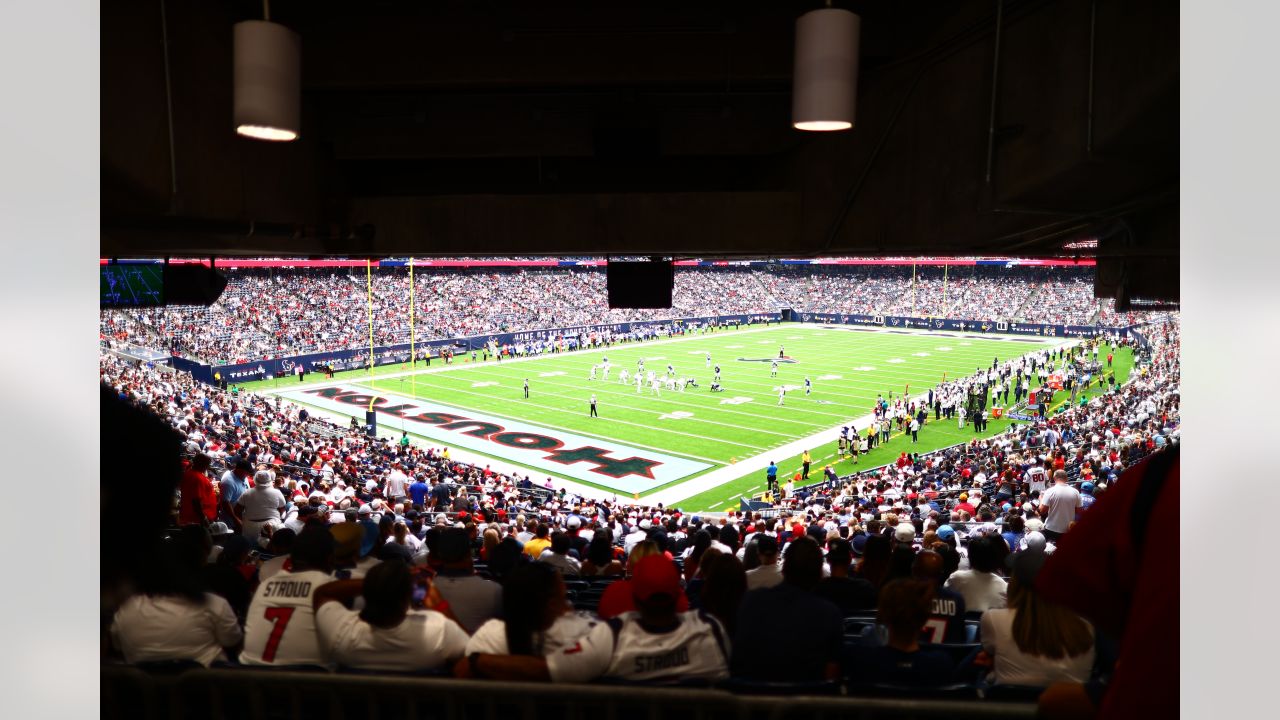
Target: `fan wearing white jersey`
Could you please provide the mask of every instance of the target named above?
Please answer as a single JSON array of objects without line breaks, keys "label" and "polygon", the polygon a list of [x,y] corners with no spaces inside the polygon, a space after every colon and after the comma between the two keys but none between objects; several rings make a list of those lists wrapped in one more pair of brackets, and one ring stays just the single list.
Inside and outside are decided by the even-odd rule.
[{"label": "fan wearing white jersey", "polygon": [[[407,564],[391,560],[374,566],[363,579],[344,580],[325,584],[316,591],[313,601],[320,643],[327,657],[340,666],[372,670],[403,671],[434,670],[463,656],[468,640],[467,634],[448,614],[448,604],[432,585],[425,599],[426,610],[412,610],[413,580]],[[341,602],[363,596],[364,608],[358,612],[346,609]]]},{"label": "fan wearing white jersey", "polygon": [[455,667],[455,675],[466,677],[489,677],[502,680],[536,680],[562,682],[585,682],[602,677],[636,681],[659,682],[692,679],[721,680],[728,677],[729,645],[724,629],[716,618],[698,611],[676,613],[676,600],[681,592],[679,571],[664,555],[650,555],[637,563],[630,584],[637,609],[596,626],[583,639],[545,658],[528,656],[473,654]]},{"label": "fan wearing white jersey", "polygon": [[313,523],[304,528],[295,541],[290,557],[290,571],[279,573],[259,585],[252,599],[246,616],[244,648],[240,655],[240,664],[276,666],[307,665],[322,666],[327,664],[327,658],[321,650],[316,629],[313,600],[316,590],[330,581],[335,549],[334,539],[326,526]]}]

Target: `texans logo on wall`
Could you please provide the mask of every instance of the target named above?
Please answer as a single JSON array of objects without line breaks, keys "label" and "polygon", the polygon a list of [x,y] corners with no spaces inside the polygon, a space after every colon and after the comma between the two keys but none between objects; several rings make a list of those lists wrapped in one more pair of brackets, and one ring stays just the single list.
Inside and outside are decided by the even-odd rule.
[{"label": "texans logo on wall", "polygon": [[894,317],[890,319],[890,324],[894,326],[896,326],[900,324],[900,318]]},{"label": "texans logo on wall", "polygon": [[940,329],[944,327],[944,321],[942,320],[935,320],[934,323],[935,328],[939,328]]},{"label": "texans logo on wall", "polygon": [[281,361],[281,365],[282,369],[286,372],[293,372],[296,366],[294,361],[286,359],[286,360]]}]

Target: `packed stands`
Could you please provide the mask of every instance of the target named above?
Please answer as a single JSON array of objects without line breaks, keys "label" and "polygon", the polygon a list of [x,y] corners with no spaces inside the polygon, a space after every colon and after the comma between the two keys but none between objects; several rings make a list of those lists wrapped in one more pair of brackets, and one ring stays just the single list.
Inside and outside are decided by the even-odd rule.
[{"label": "packed stands", "polygon": [[[671,310],[609,310],[604,271],[597,267],[549,268],[431,268],[415,273],[415,334],[420,341],[580,325],[778,311],[782,307],[820,312],[1080,324],[1132,324],[1134,314],[1118,316],[1092,298],[1092,268],[963,266],[945,269],[935,266],[865,266],[781,265],[770,267],[679,267],[676,271]],[[369,294],[363,269],[228,269],[229,283],[223,296],[210,308],[176,307],[101,311],[100,334],[104,344],[128,342],[218,364],[368,346]],[[408,271],[404,268],[378,268],[371,277],[375,345],[410,342]]]}]

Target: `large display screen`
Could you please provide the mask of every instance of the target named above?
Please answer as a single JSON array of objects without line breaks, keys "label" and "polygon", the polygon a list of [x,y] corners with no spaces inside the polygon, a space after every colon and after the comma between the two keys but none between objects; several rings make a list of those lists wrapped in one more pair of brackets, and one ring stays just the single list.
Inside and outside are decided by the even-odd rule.
[{"label": "large display screen", "polygon": [[109,307],[155,306],[164,304],[164,265],[160,263],[100,264],[100,306]]}]

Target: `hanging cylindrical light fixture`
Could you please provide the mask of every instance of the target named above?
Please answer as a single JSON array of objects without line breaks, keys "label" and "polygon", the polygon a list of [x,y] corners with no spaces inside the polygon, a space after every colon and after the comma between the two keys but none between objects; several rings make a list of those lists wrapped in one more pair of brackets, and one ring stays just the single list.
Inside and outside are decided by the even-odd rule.
[{"label": "hanging cylindrical light fixture", "polygon": [[848,10],[827,7],[806,13],[797,20],[795,56],[793,75],[793,127],[807,131],[837,131],[852,128],[855,122],[860,18]]},{"label": "hanging cylindrical light fixture", "polygon": [[243,136],[267,141],[291,141],[298,138],[300,131],[300,37],[286,27],[277,23],[253,20],[237,23],[234,27],[234,122],[237,133]]}]

